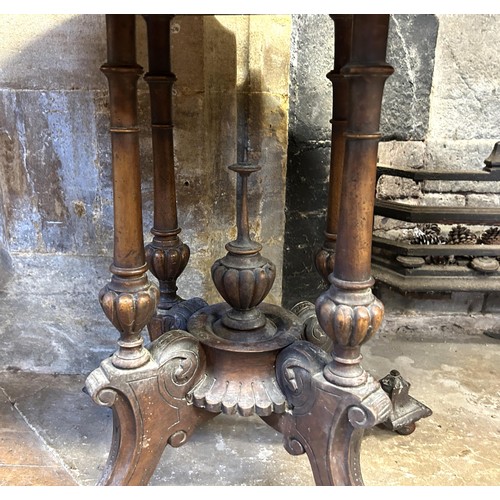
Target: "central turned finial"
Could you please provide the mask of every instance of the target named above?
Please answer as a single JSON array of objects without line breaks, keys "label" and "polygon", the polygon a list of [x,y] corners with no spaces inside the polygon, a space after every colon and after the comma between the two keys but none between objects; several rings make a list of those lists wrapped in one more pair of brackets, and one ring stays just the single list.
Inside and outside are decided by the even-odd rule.
[{"label": "central turned finial", "polygon": [[245,162],[229,166],[230,170],[237,172],[241,185],[241,189],[237,198],[237,239],[228,243],[224,246],[228,252],[225,257],[216,261],[211,268],[212,278],[217,289],[227,303],[232,307],[222,318],[223,325],[230,330],[247,331],[261,328],[266,325],[266,317],[257,307],[265,298],[269,292],[274,282],[276,271],[274,264],[259,254],[263,246],[250,239],[248,215],[248,178],[251,173],[261,170],[259,166]]},{"label": "central turned finial", "polygon": [[241,183],[241,191],[237,199],[237,239],[226,244],[226,249],[231,253],[238,255],[245,255],[257,253],[262,249],[261,245],[250,238],[249,230],[248,203],[248,177],[253,173],[260,170],[260,166],[249,163],[238,163],[227,167],[232,171],[237,172]]}]

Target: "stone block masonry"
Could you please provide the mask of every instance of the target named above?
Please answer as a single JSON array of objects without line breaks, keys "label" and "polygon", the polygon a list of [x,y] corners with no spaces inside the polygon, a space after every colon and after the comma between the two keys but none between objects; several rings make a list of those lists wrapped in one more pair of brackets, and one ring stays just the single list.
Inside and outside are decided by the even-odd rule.
[{"label": "stone block masonry", "polygon": [[[22,253],[97,256],[108,256],[112,260],[113,218],[107,81],[99,69],[106,59],[105,19],[104,15],[1,15],[0,20],[0,197],[0,252],[7,257]],[[235,235],[235,176],[226,168],[237,161],[236,148],[242,123],[247,125],[251,160],[260,162],[262,169],[249,186],[252,230],[264,247],[263,253],[274,261],[279,272],[269,300],[281,301],[281,279],[284,215],[284,185],[288,120],[290,16],[179,16],[172,21],[172,66],[177,78],[174,88],[174,128],[179,224],[182,229],[181,238],[191,247],[191,259],[178,285],[182,296],[202,296],[210,302],[221,300],[211,281],[210,265],[225,254],[224,244]],[[152,159],[148,87],[141,79],[138,90],[145,243],[151,240],[152,212]],[[147,72],[147,55],[145,21],[137,15],[137,61]]]},{"label": "stone block masonry", "polygon": [[[500,42],[500,15],[392,15],[390,24],[387,60],[396,70],[386,83],[381,120],[382,141],[379,146],[379,162],[386,165],[428,170],[481,170],[495,143],[500,140],[500,102],[498,98],[500,65],[497,48]],[[327,15],[293,15],[292,35],[290,127],[287,190],[287,219],[284,263],[284,303],[291,305],[304,298],[315,300],[324,286],[313,266],[311,248],[319,248],[323,239],[331,135],[332,87],[325,74],[333,67],[333,23]],[[415,205],[464,206],[500,206],[500,183],[414,181],[382,176],[378,186],[378,197]],[[375,234],[394,239],[407,239],[416,225],[376,216],[375,221]]]}]

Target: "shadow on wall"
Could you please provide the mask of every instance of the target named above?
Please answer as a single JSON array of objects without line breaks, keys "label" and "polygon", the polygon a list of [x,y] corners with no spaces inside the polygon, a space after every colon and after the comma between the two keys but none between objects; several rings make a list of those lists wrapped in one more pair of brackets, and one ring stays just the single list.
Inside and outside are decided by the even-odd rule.
[{"label": "shadow on wall", "polygon": [[[314,267],[313,254],[323,244],[326,216],[327,197],[330,163],[332,100],[332,84],[326,75],[334,66],[334,23],[328,15],[293,15],[292,35],[290,128],[287,175],[287,216],[284,259],[284,284],[283,301],[285,306],[290,307],[302,300],[315,301],[326,286]],[[388,40],[387,61],[396,69],[385,85],[380,128],[384,141],[398,140],[403,144],[423,144],[429,125],[430,94],[434,70],[435,51],[438,28],[438,20],[435,15],[420,15],[391,15]]]},{"label": "shadow on wall", "polygon": [[[0,194],[4,202],[0,217],[3,239],[2,264],[10,262],[9,251],[19,272],[7,283],[11,267],[4,265],[0,331],[3,347],[0,351],[0,365],[22,370],[49,373],[88,373],[116,348],[117,332],[101,311],[97,297],[99,290],[110,278],[106,269],[112,260],[113,217],[107,80],[99,69],[106,59],[105,16],[80,16],[0,16],[0,57],[5,54],[0,66]],[[180,225],[190,219],[189,235],[197,239],[192,247],[204,247],[207,254],[214,252],[203,239],[212,223],[214,197],[232,181],[219,163],[230,165],[235,159],[235,131],[236,76],[235,36],[213,19],[190,16],[177,20],[182,26],[175,40],[174,72],[178,69],[176,91],[177,161],[183,174],[179,191]],[[148,85],[141,79],[138,85],[145,239],[149,241],[152,222],[152,164]],[[147,71],[147,54],[144,19],[137,17],[138,61]],[[207,40],[225,53],[226,65],[216,65]],[[198,211],[196,218],[182,209],[184,203]],[[203,201],[196,205],[191,202],[198,192],[203,192]],[[4,45],[11,34],[10,48]],[[218,68],[218,79],[212,74]],[[220,88],[210,87],[216,81]]]},{"label": "shadow on wall", "polygon": [[[57,253],[79,255],[112,255],[113,218],[107,81],[99,70],[106,57],[105,17],[90,15],[62,16],[25,16],[0,17],[3,44],[0,79],[0,194],[2,205],[0,216],[0,239],[3,267],[8,270],[9,253]],[[236,162],[237,96],[246,95],[249,101],[249,90],[237,84],[237,57],[236,36],[213,16],[176,16],[172,23],[172,65],[177,77],[174,93],[175,148],[178,179],[179,224],[184,229],[183,238],[192,248],[192,271],[197,275],[189,280],[199,287],[208,286],[210,266],[215,256],[220,256],[234,224],[234,203],[228,201],[234,194],[234,179],[226,167]],[[143,187],[144,224],[145,241],[149,241],[152,222],[152,161],[148,87],[141,78],[138,91]],[[137,61],[147,72],[147,51],[144,19],[137,15]],[[259,113],[260,95],[252,89],[252,117]],[[260,144],[254,144],[254,151],[260,151]]]},{"label": "shadow on wall", "polygon": [[[0,16],[0,198],[0,254],[3,273],[0,334],[6,343],[0,356],[19,369],[63,373],[88,372],[103,360],[103,350],[113,349],[118,334],[101,312],[97,297],[99,289],[107,282],[112,256],[113,216],[107,80],[99,69],[106,59],[105,16],[83,15],[55,16]],[[263,167],[250,183],[251,231],[264,246],[263,253],[281,269],[284,219],[284,171],[287,137],[289,45],[269,42],[267,15],[250,20],[248,16],[175,16],[171,28],[172,67],[177,79],[174,89],[174,127],[179,225],[182,229],[181,238],[191,247],[191,259],[178,284],[181,297],[201,296],[210,303],[222,301],[210,277],[211,264],[226,253],[224,244],[235,237],[235,174],[226,168],[237,161],[238,126],[246,124],[252,157]],[[152,160],[148,87],[140,78],[138,93],[143,192],[144,240],[149,242],[152,223]],[[147,52],[144,19],[137,17],[137,59],[147,72]],[[278,66],[283,75],[277,84],[259,65]],[[281,298],[281,282],[278,277],[268,298],[277,303]],[[281,19],[279,36],[289,41],[289,20]],[[27,331],[25,318],[37,317],[37,329]],[[10,255],[19,274],[7,284],[12,271]],[[249,50],[245,43],[251,38],[254,45]],[[248,107],[241,112],[241,101]]]}]

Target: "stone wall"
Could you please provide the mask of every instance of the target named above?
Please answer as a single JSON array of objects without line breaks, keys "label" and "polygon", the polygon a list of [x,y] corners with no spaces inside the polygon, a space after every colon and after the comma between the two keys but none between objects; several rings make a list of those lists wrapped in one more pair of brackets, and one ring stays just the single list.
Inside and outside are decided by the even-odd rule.
[{"label": "stone wall", "polygon": [[[382,142],[379,147],[379,160],[382,164],[420,169],[482,169],[486,158],[500,137],[500,102],[498,98],[500,66],[498,47],[500,40],[500,15],[392,15],[390,22],[387,60],[396,70],[386,83],[381,121]],[[315,301],[324,286],[313,265],[311,248],[319,248],[323,239],[330,150],[332,87],[325,74],[333,68],[333,22],[325,15],[293,15],[292,44],[290,126],[287,192],[287,218],[284,263],[284,302],[289,306],[303,299]],[[383,177],[378,186],[378,197],[419,205],[500,206],[500,183],[458,183],[427,181],[417,184],[407,179]],[[415,225],[380,217],[375,217],[375,234],[405,240],[412,232]]]},{"label": "stone wall", "polygon": [[1,291],[11,278],[13,273],[13,269],[12,262],[7,234],[7,229],[5,223],[5,213],[3,198],[0,191],[0,289]]},{"label": "stone wall", "polygon": [[[417,140],[409,135],[405,141],[397,140],[381,142],[379,149],[379,162],[387,165],[404,166],[425,170],[481,170],[494,145],[500,138],[500,102],[498,98],[500,62],[497,47],[500,40],[500,15],[439,15],[437,19],[439,28],[435,48],[432,87],[429,94],[428,117],[423,136]],[[500,207],[500,182],[459,182],[425,181],[417,184],[407,179],[382,178],[379,187],[378,196],[385,199],[392,199],[425,206]],[[414,225],[376,217],[376,234],[394,238],[409,239]],[[470,226],[479,235],[484,228],[480,226]],[[452,227],[443,225],[442,230],[446,232]],[[393,58],[390,63],[394,64],[398,60]],[[393,16],[393,26],[397,18]],[[384,112],[396,110],[388,108]]]},{"label": "stone wall", "polygon": [[[235,177],[226,168],[236,160],[237,145],[245,121],[248,125],[250,156],[260,161],[263,171],[251,177],[250,215],[253,234],[264,246],[263,254],[275,262],[280,271],[269,300],[279,303],[283,284],[285,306],[304,298],[314,300],[324,287],[312,265],[311,250],[321,244],[324,225],[330,148],[332,88],[325,74],[333,68],[333,23],[327,15],[284,16],[176,16],[172,25],[173,68],[178,80],[175,86],[175,127],[179,220],[182,238],[192,249],[191,261],[179,282],[181,296],[201,295],[211,302],[220,300],[208,272],[213,261],[225,253],[224,244],[235,236]],[[9,255],[28,254],[112,256],[112,203],[106,78],[98,71],[105,58],[104,17],[91,15],[1,15],[0,20],[0,264],[0,283],[13,273]],[[481,168],[495,141],[500,140],[500,117],[498,95],[500,15],[396,15],[391,17],[388,57],[396,72],[386,83],[379,158],[382,163],[419,168]],[[415,182],[398,179],[383,179],[379,187],[379,196],[417,204],[456,204],[464,206],[499,206],[500,194],[499,184]],[[149,242],[152,219],[152,178],[147,85],[141,81],[139,87],[145,240]],[[376,218],[376,232],[397,238],[407,235],[413,226],[388,219]],[[138,17],[138,62],[147,69],[144,21]],[[237,113],[244,108],[248,113],[247,120]],[[286,228],[284,210],[286,173]]]},{"label": "stone wall", "polygon": [[[99,70],[106,57],[105,20],[102,15],[0,15],[0,197],[3,201],[0,216],[0,249],[8,256],[22,253],[100,256],[112,256],[113,212],[111,185],[109,123],[106,80]],[[289,48],[291,20],[286,16],[177,16],[172,23],[172,65],[177,77],[174,92],[175,153],[177,170],[179,223],[182,229],[181,238],[191,247],[191,260],[179,283],[180,294],[187,297],[197,294],[212,302],[221,300],[210,279],[210,265],[225,253],[224,244],[235,236],[235,175],[226,168],[236,161],[238,134],[241,123],[248,122],[250,158],[261,163],[262,171],[251,178],[250,191],[251,229],[264,248],[263,252],[281,271],[284,218],[284,183],[287,145]],[[149,241],[152,222],[152,158],[148,106],[149,97],[146,82],[139,81],[139,105],[145,242]],[[137,16],[138,62],[147,70],[147,54],[144,19]],[[281,298],[281,275],[280,271],[269,299],[278,303]]]}]

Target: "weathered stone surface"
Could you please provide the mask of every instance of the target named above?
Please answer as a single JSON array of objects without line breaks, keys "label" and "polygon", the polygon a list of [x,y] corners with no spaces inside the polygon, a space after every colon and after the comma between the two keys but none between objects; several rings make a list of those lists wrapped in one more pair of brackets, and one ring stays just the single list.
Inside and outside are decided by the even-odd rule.
[{"label": "weathered stone surface", "polygon": [[102,359],[114,352],[119,335],[104,315],[97,299],[98,290],[107,282],[109,275],[107,258],[94,258],[63,255],[58,256],[37,254],[24,257],[14,255],[15,277],[4,288],[0,305],[0,356],[4,361],[3,370],[37,371],[41,373],[87,373],[98,365]]},{"label": "weathered stone surface", "polygon": [[398,167],[419,168],[423,168],[423,160],[426,146],[424,141],[388,141],[386,142],[380,142],[378,150],[378,162],[383,165]]},{"label": "weathered stone surface", "polygon": [[475,207],[500,207],[500,195],[496,194],[468,194],[466,197],[466,206]]},{"label": "weathered stone surface", "polygon": [[421,189],[425,192],[445,192],[468,193],[496,193],[500,192],[500,182],[489,181],[456,181],[452,182],[442,181],[436,181],[426,180],[421,183]]},{"label": "weathered stone surface", "polygon": [[500,103],[498,97],[498,75],[500,71],[500,60],[498,56],[498,46],[500,42],[500,17],[496,15],[439,15],[439,32],[437,44],[430,118],[429,119],[429,139],[468,140],[491,139],[490,149],[498,139],[500,127]]},{"label": "weathered stone surface", "polygon": [[380,128],[385,140],[392,139],[412,141],[425,139],[428,129],[430,98],[430,93],[433,80],[434,58],[438,28],[438,22],[435,15],[398,14],[391,16],[386,60],[394,67],[395,72],[386,82]]},{"label": "weathered stone surface", "polygon": [[381,216],[375,216],[374,221],[374,233],[379,236],[383,235],[384,232],[388,233],[392,233],[398,235],[404,235],[409,236],[415,227],[415,223],[407,222],[389,218]]},{"label": "weathered stone surface", "polygon": [[381,199],[412,198],[417,198],[421,197],[421,190],[419,184],[411,179],[399,177],[383,175],[379,180],[377,187],[377,197]]},{"label": "weathered stone surface", "polygon": [[494,292],[487,294],[486,298],[485,299],[483,308],[485,313],[500,313],[500,293],[492,293]]},{"label": "weathered stone surface", "polygon": [[0,292],[6,287],[8,283],[12,278],[14,274],[12,259],[8,250],[0,245]]},{"label": "weathered stone surface", "polygon": [[8,240],[6,232],[4,209],[2,190],[0,188],[0,292],[4,288],[12,277],[13,273],[13,268],[12,261],[9,250]]},{"label": "weathered stone surface", "polygon": [[303,150],[297,149],[301,145],[294,143],[289,146],[289,159],[287,177],[287,219],[285,231],[283,302],[287,306],[292,306],[301,300],[310,300],[315,301],[322,289],[322,279],[314,268],[313,257],[315,251],[320,248],[324,239],[327,193],[325,187],[327,180],[327,173],[323,165],[328,165],[330,152],[328,148],[314,148],[308,149],[306,145],[302,144]]},{"label": "weathered stone surface", "polygon": [[482,170],[485,166],[484,161],[490,154],[496,139],[453,140],[445,139],[438,139],[430,136],[426,143],[426,148],[423,160],[423,164],[426,169],[459,170]]},{"label": "weathered stone surface", "polygon": [[[386,331],[403,335],[407,338],[418,331],[420,335],[423,331],[429,338],[440,339],[477,334],[489,329],[494,324],[488,316],[480,316],[482,321],[464,316],[471,314],[490,314],[497,311],[486,310],[484,306],[485,294],[477,292],[455,292],[438,294],[434,293],[413,293],[403,294],[381,283],[377,283],[374,290],[375,294],[386,305]],[[450,315],[464,315],[459,322],[450,321]],[[402,324],[395,328],[394,327],[398,317],[406,322],[406,325]],[[426,316],[434,317],[436,322],[422,319]],[[427,326],[420,324],[423,320]]]},{"label": "weathered stone surface", "polygon": [[0,21],[0,88],[25,89],[46,91],[93,89],[106,89],[106,81],[98,69],[106,58],[105,21],[104,15],[46,14],[33,15],[29,14],[14,15],[2,14]]},{"label": "weathered stone surface", "polygon": [[331,129],[330,120],[332,116],[333,91],[331,82],[325,75],[334,68],[334,23],[328,15],[310,15],[302,14],[293,16],[291,45],[290,96],[290,134],[295,142],[299,144],[310,142],[312,147],[320,147],[326,141],[325,147],[330,147]]},{"label": "weathered stone surface", "polygon": [[86,91],[60,92],[48,92],[2,91],[0,103],[0,113],[4,127],[2,131],[4,149],[1,156],[0,168],[6,212],[6,227],[11,250],[17,252],[41,251],[95,254],[99,245],[96,235],[102,219],[100,177],[102,167],[97,161],[96,141],[95,106],[93,94]]},{"label": "weathered stone surface", "polygon": [[[5,208],[4,221],[6,242],[13,252],[56,252],[112,256],[113,214],[107,81],[99,70],[106,57],[104,16],[43,15],[39,16],[2,16],[0,24],[0,83],[3,88],[0,103],[0,177]],[[259,162],[263,170],[250,183],[250,209],[255,236],[271,256],[280,272],[270,299],[278,303],[281,298],[281,275],[284,217],[284,179],[287,143],[290,16],[179,16],[172,23],[172,66],[177,79],[174,89],[174,128],[179,224],[183,230],[181,236],[192,250],[185,278],[179,281],[181,295],[206,295],[207,300],[220,300],[211,281],[210,268],[214,260],[225,254],[224,244],[235,235],[235,175],[226,168],[237,160],[236,145],[245,129],[251,159]],[[151,240],[153,200],[152,159],[148,86],[141,78],[138,82],[144,240]],[[144,18],[137,16],[137,61],[147,71],[147,53]]]},{"label": "weathered stone surface", "polygon": [[424,193],[422,200],[422,205],[429,206],[438,206],[457,207],[466,205],[466,199],[465,195],[458,194],[442,193]]}]

